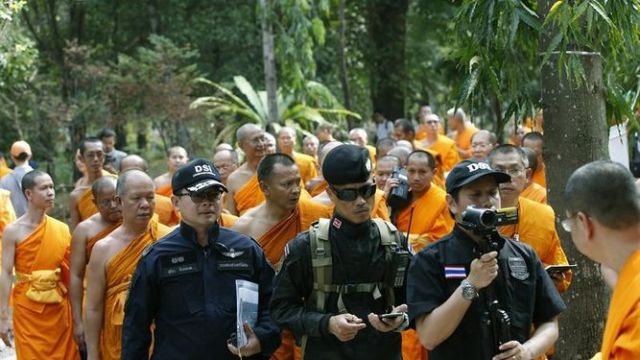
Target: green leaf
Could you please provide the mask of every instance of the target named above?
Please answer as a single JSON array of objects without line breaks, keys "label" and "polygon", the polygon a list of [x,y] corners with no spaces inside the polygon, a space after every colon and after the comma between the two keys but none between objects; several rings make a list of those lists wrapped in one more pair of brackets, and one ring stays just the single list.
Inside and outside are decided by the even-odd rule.
[{"label": "green leaf", "polygon": [[258,95],[250,83],[242,76],[233,76],[234,82],[239,91],[244,95],[252,106],[255,112],[267,122],[268,116],[268,112],[266,103],[263,103]]},{"label": "green leaf", "polygon": [[[538,32],[541,31],[542,26],[540,21],[538,17],[535,13],[531,14],[530,12],[526,11],[521,8],[516,8],[516,14],[517,12],[519,18],[525,23]],[[523,8],[527,8],[524,6],[523,4]]]},{"label": "green leaf", "polygon": [[322,20],[317,17],[315,17],[312,21],[312,31],[315,40],[318,45],[323,46],[325,42],[325,28],[323,23]]},{"label": "green leaf", "polygon": [[541,66],[547,63],[547,62],[552,54],[556,49],[563,39],[563,34],[559,31],[552,39],[549,45],[544,54],[543,60],[542,61]]},{"label": "green leaf", "polygon": [[602,6],[598,1],[592,0],[593,1],[589,1],[590,6],[594,9],[607,24],[612,27],[615,27],[605,10]]}]

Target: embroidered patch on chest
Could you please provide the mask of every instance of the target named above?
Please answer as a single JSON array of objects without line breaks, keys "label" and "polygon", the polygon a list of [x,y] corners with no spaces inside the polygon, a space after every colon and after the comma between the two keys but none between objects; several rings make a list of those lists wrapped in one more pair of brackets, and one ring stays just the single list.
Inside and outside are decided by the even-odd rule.
[{"label": "embroidered patch on chest", "polygon": [[519,280],[525,280],[529,277],[529,273],[526,262],[523,258],[519,257],[508,257],[508,264],[511,276]]}]

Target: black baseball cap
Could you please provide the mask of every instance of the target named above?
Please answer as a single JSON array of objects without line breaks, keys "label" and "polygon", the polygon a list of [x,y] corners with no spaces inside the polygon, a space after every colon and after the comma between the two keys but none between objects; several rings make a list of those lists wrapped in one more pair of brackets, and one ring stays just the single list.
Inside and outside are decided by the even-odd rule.
[{"label": "black baseball cap", "polygon": [[335,185],[339,185],[365,182],[369,180],[372,168],[371,161],[368,150],[366,148],[350,144],[343,144],[331,150],[325,157],[323,161],[322,172],[324,179],[330,184]]},{"label": "black baseball cap", "polygon": [[199,192],[212,187],[218,187],[226,192],[228,191],[226,187],[222,182],[220,174],[214,165],[209,161],[202,159],[195,159],[190,162],[179,169],[175,172],[172,178],[172,188],[173,194],[177,194],[178,191],[184,189],[191,193]]},{"label": "black baseball cap", "polygon": [[493,170],[488,163],[476,160],[463,160],[456,165],[447,176],[446,181],[446,191],[450,194],[456,190],[484,176],[493,176],[498,184],[511,181],[511,176],[505,173]]}]

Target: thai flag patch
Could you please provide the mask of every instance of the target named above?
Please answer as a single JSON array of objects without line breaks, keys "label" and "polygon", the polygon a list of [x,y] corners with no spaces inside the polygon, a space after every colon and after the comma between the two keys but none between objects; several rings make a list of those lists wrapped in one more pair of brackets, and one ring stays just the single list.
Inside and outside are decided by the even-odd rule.
[{"label": "thai flag patch", "polygon": [[463,266],[456,266],[446,265],[445,268],[445,279],[462,279],[466,278],[466,274],[465,267]]}]

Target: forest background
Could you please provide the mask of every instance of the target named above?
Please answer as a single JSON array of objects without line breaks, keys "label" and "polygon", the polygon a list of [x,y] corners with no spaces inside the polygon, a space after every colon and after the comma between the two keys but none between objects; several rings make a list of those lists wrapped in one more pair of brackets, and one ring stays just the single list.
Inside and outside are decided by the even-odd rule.
[{"label": "forest background", "polygon": [[[559,218],[565,213],[560,195],[569,172],[586,162],[607,157],[608,125],[625,122],[633,132],[637,127],[635,112],[639,93],[640,1],[574,0],[359,0],[143,0],[0,0],[0,149],[6,152],[13,141],[23,138],[30,143],[39,166],[53,174],[63,200],[73,181],[73,156],[79,140],[108,126],[117,130],[119,148],[148,158],[153,176],[164,171],[165,150],[176,143],[185,147],[192,156],[212,158],[214,146],[220,141],[233,142],[233,131],[241,122],[296,126],[302,135],[324,121],[333,122],[342,132],[354,126],[368,126],[374,109],[382,110],[389,119],[414,118],[419,106],[429,104],[442,118],[449,107],[462,106],[478,126],[495,131],[501,139],[516,125],[544,108],[545,150],[550,202]],[[558,359],[588,358],[598,349],[608,297],[597,267],[577,253],[566,233],[560,234],[568,257],[579,265],[571,291],[565,296],[570,308],[561,319],[562,335],[558,345]],[[58,202],[58,211],[64,215],[65,200]]]}]

